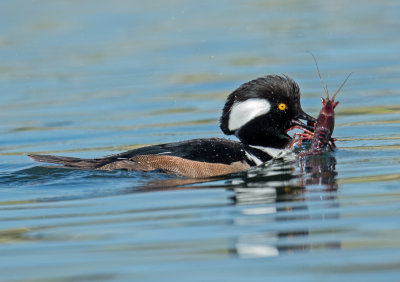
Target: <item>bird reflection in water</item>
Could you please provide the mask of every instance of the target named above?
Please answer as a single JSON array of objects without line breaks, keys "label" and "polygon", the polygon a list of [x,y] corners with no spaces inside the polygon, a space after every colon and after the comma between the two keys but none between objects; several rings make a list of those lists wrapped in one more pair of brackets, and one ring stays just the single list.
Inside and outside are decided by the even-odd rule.
[{"label": "bird reflection in water", "polygon": [[[240,213],[233,218],[231,225],[236,226],[257,228],[257,231],[246,235],[239,235],[232,240],[229,249],[230,253],[241,258],[262,257],[267,257],[296,252],[317,249],[340,249],[340,242],[334,241],[328,241],[324,242],[313,240],[312,235],[316,233],[331,233],[335,230],[314,227],[316,219],[322,221],[340,217],[334,208],[338,206],[336,193],[338,186],[336,179],[337,174],[335,170],[336,158],[330,153],[308,156],[298,160],[285,160],[279,159],[269,162],[263,166],[254,168],[242,173],[226,178],[218,178],[201,180],[187,179],[163,179],[147,183],[145,191],[224,188],[232,191],[233,195],[229,197],[233,205],[238,206]],[[321,201],[328,207],[315,211],[315,201]],[[308,208],[311,203],[313,209]],[[222,180],[223,184],[218,184]]]},{"label": "bird reflection in water", "polygon": [[[275,256],[285,253],[290,253],[315,249],[340,248],[340,242],[316,242],[309,236],[314,232],[309,226],[311,221],[337,218],[339,215],[330,209],[324,209],[321,215],[309,210],[308,204],[315,200],[328,202],[328,207],[338,207],[336,193],[338,186],[336,180],[337,174],[335,170],[336,160],[334,156],[330,154],[309,156],[301,159],[296,162],[286,162],[278,160],[255,175],[246,178],[244,187],[236,188],[233,198],[235,204],[243,206],[242,215],[253,216],[248,219],[254,221],[255,216],[260,221],[271,224],[264,224],[267,231],[244,236],[238,236],[231,251],[240,257],[264,257]],[[239,224],[246,224],[246,217],[240,219]],[[333,232],[333,230],[321,230],[317,232]],[[250,204],[263,204],[252,208]],[[313,197],[313,193],[318,193],[318,197]]]}]

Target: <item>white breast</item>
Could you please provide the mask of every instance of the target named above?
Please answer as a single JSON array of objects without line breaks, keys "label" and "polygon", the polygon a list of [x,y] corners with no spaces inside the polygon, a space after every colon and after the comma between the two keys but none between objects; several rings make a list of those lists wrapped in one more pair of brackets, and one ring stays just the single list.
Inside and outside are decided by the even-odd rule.
[{"label": "white breast", "polygon": [[290,149],[284,148],[286,149],[279,149],[270,147],[266,147],[260,146],[250,145],[250,147],[258,149],[266,153],[274,158],[277,158],[284,157],[292,153],[292,150]]}]

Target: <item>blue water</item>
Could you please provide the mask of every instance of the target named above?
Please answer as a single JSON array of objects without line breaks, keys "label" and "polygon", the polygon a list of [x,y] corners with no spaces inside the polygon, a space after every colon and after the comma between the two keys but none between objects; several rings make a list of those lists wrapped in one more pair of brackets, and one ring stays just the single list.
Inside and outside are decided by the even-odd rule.
[{"label": "blue water", "polygon": [[[400,16],[400,4],[396,1],[179,1],[0,1],[0,280],[9,281],[287,281],[396,281],[400,275],[400,141]],[[303,108],[314,115],[319,113],[323,92],[310,51],[317,57],[323,77],[331,93],[335,92],[349,72],[354,73],[338,96],[335,135],[338,149],[333,153],[307,159],[303,162],[273,162],[247,172],[206,182],[196,182],[160,174],[119,171],[85,171],[43,168],[27,158],[25,153],[46,153],[85,157],[99,157],[146,145],[203,137],[223,137],[218,121],[226,96],[242,83],[265,74],[284,73],[295,79],[301,87]]]}]

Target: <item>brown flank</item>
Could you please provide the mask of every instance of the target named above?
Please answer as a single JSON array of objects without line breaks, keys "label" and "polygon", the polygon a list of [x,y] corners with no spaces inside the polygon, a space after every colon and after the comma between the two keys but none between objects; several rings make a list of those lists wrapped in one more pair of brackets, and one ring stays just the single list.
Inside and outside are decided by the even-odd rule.
[{"label": "brown flank", "polygon": [[235,162],[229,165],[218,163],[211,163],[188,160],[186,159],[174,156],[154,155],[141,155],[139,156],[133,157],[128,160],[123,160],[104,165],[98,168],[101,170],[124,169],[143,171],[149,171],[160,170],[182,176],[193,178],[203,178],[224,175],[242,171],[249,169],[250,165],[240,162]]}]

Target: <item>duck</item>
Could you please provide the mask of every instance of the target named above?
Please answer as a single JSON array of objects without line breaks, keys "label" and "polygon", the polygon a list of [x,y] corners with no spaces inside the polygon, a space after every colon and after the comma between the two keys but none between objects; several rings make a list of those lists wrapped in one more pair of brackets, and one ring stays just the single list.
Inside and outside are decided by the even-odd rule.
[{"label": "duck", "polygon": [[[289,150],[288,146],[292,138],[288,133],[293,127],[314,131],[311,125],[316,119],[302,110],[300,102],[300,88],[294,80],[286,75],[265,75],[242,84],[227,97],[220,119],[220,128],[224,134],[235,136],[238,140],[223,138],[201,138],[155,145],[151,145],[108,156],[92,159],[50,155],[27,154],[33,161],[55,164],[59,167],[71,169],[98,170],[113,170],[118,169],[143,172],[156,171],[186,178],[207,178],[237,173],[265,163],[280,156]],[[300,120],[306,120],[306,124]]]}]

